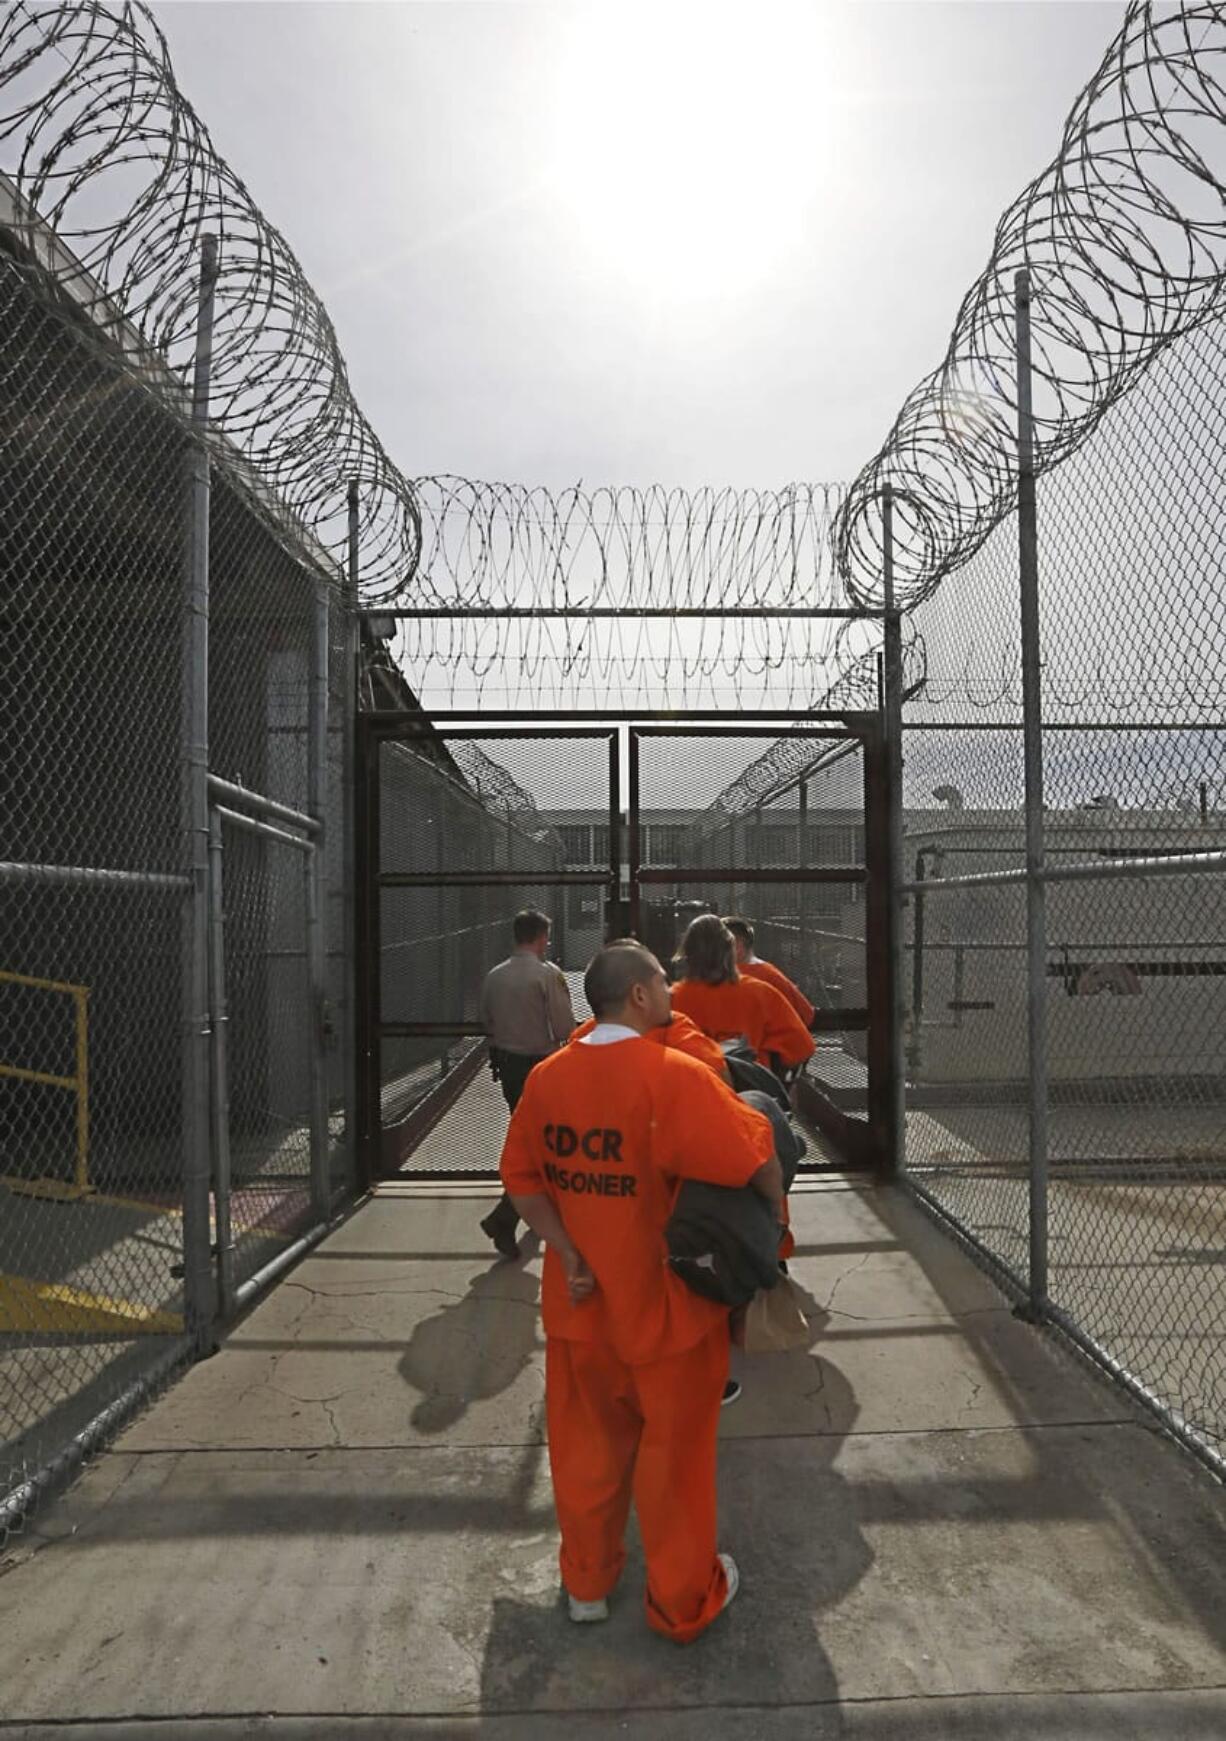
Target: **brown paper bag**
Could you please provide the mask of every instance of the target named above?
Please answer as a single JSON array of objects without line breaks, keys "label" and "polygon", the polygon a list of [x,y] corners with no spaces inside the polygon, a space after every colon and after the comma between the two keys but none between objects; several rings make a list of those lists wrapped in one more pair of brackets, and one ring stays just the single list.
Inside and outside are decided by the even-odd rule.
[{"label": "brown paper bag", "polygon": [[798,1291],[789,1277],[782,1275],[773,1289],[759,1289],[742,1312],[734,1315],[732,1336],[734,1343],[748,1354],[785,1351],[810,1347],[812,1339],[809,1324],[802,1311]]}]

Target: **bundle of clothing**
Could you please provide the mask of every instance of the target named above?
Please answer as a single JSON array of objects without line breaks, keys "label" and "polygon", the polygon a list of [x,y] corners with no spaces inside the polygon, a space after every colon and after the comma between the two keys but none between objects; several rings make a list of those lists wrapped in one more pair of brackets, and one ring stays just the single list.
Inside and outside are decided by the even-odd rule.
[{"label": "bundle of clothing", "polygon": [[[779,1259],[780,1228],[770,1203],[752,1187],[732,1189],[687,1179],[682,1185],[665,1232],[669,1263],[675,1274],[696,1292],[733,1308],[747,1303],[760,1289],[772,1289],[780,1278]],[[771,1121],[786,1192],[790,1188],[807,1144],[788,1118],[788,1096],[779,1081],[736,1041],[724,1045],[725,1061],[740,1098]]]}]

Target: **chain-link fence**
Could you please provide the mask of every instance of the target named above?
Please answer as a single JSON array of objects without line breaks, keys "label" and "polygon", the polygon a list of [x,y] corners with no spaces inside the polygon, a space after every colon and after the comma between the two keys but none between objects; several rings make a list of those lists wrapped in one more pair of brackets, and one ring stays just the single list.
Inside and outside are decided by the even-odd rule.
[{"label": "chain-link fence", "polygon": [[[511,952],[513,914],[532,907],[551,918],[551,957],[568,971],[573,1002],[579,1002],[581,970],[604,936],[610,876],[609,746],[607,733],[482,732],[433,727],[420,713],[373,743],[371,777],[377,789],[377,816],[370,825],[377,862],[368,867],[377,898],[366,962],[368,1006],[379,1015],[369,1054],[378,1061],[378,1116],[371,1134],[371,1170],[393,1176],[409,1161],[412,1171],[436,1177],[491,1174],[496,1168],[506,1121],[502,1099],[482,1072],[488,1054],[478,1005],[485,976]],[[603,830],[604,872],[584,863],[591,849],[593,827]],[[582,829],[562,817],[585,816]]]},{"label": "chain-link fence", "polygon": [[0,756],[0,1527],[14,1527],[47,1484],[105,1434],[295,1249],[353,1183],[347,1128],[348,925],[343,885],[348,634],[336,567],[191,409],[178,382],[118,321],[107,331],[0,231]]},{"label": "chain-link fence", "polygon": [[[1005,519],[973,559],[914,613],[927,650],[927,684],[904,708],[903,872],[908,885],[902,970],[907,1088],[906,1154],[911,1179],[1048,1315],[1114,1367],[1203,1452],[1220,1455],[1226,1435],[1226,849],[1226,609],[1221,584],[1225,528],[1218,485],[1225,465],[1226,329],[1219,320],[1178,341],[1104,418],[1085,446],[1039,480],[1037,501],[1041,716],[1042,947],[1033,981],[1028,975],[1024,710],[1016,516]],[[1027,1044],[1033,995],[1046,1034],[1037,1057]]]}]

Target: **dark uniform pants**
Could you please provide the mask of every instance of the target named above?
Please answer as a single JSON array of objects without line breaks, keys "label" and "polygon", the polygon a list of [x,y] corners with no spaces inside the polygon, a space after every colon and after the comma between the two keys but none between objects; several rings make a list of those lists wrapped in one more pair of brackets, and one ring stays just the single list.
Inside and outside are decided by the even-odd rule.
[{"label": "dark uniform pants", "polygon": [[[509,1112],[514,1113],[520,1099],[530,1070],[546,1055],[532,1055],[517,1053],[491,1047],[491,1062],[495,1069]],[[508,1196],[504,1194],[489,1218],[505,1224],[513,1231],[518,1225],[518,1218]]]}]

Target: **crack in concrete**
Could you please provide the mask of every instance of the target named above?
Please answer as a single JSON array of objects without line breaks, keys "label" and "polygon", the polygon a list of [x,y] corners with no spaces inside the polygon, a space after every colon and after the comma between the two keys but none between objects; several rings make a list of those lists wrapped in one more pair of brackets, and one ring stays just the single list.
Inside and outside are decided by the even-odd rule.
[{"label": "crack in concrete", "polygon": [[[855,1323],[880,1324],[919,1322],[956,1324],[969,1319],[993,1316],[1010,1319],[1012,1312],[1008,1304],[969,1308],[964,1311],[940,1313],[922,1312],[887,1314],[882,1316],[854,1314],[840,1308],[834,1308],[827,1304],[823,1309],[832,1315]],[[845,1276],[836,1279],[831,1298]]]},{"label": "crack in concrete", "polygon": [[834,1308],[833,1303],[836,1295],[843,1282],[864,1268],[871,1260],[873,1253],[866,1253],[859,1261],[845,1269],[840,1271],[836,1277],[824,1307],[827,1312],[832,1312]]},{"label": "crack in concrete", "polygon": [[963,1376],[968,1380],[970,1387],[970,1394],[960,1412],[964,1414],[974,1409],[983,1390],[983,1383],[968,1373]]},{"label": "crack in concrete", "polygon": [[[470,1287],[461,1292],[440,1287],[416,1287],[384,1285],[349,1288],[337,1287],[327,1290],[308,1289],[315,1297],[326,1301],[351,1299],[396,1297],[401,1298],[426,1297],[478,1304],[486,1302],[515,1305],[537,1311],[539,1307],[539,1298],[526,1299],[516,1294],[489,1291],[475,1292]],[[303,1286],[303,1284],[285,1283],[284,1286]]]}]

